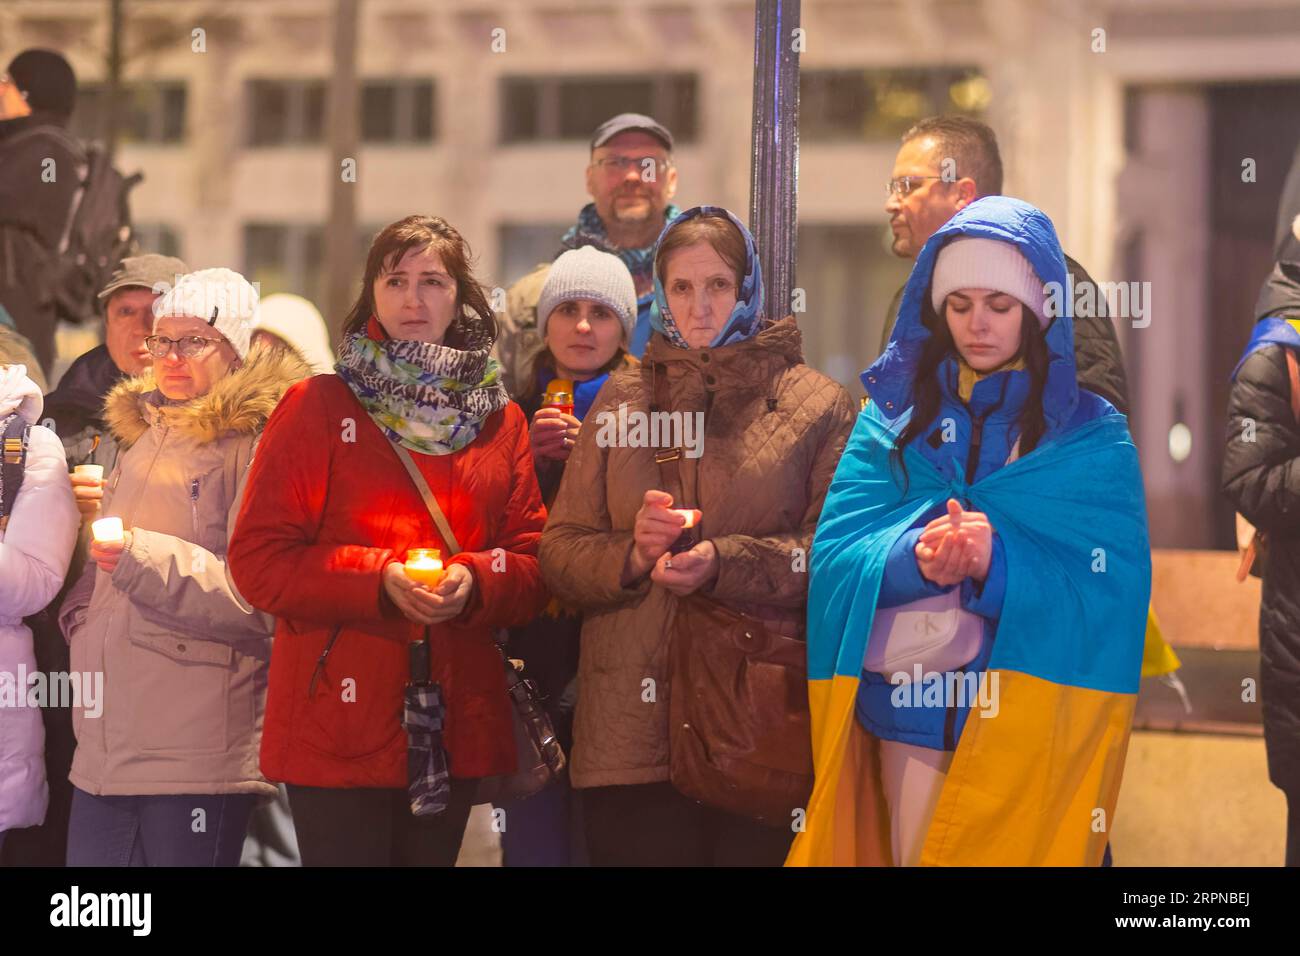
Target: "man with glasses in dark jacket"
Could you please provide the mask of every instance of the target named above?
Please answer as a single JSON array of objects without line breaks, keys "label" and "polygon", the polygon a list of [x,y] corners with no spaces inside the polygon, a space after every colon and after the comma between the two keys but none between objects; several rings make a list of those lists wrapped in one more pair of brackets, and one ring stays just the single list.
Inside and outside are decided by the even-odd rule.
[{"label": "man with glasses in dark jacket", "polygon": [[[892,251],[899,257],[914,260],[930,237],[960,210],[981,197],[1001,194],[1003,173],[996,135],[986,123],[963,116],[938,116],[921,120],[905,133],[895,161],[885,206],[893,235]],[[1097,307],[1074,310],[1075,355],[1079,385],[1101,396],[1127,415],[1129,408],[1126,378],[1116,333],[1105,307],[1104,296],[1095,293],[1091,298]],[[1096,285],[1081,265],[1066,255],[1066,264],[1077,300],[1079,290]],[[900,287],[889,308],[880,345],[882,353],[892,333],[903,291]]]}]

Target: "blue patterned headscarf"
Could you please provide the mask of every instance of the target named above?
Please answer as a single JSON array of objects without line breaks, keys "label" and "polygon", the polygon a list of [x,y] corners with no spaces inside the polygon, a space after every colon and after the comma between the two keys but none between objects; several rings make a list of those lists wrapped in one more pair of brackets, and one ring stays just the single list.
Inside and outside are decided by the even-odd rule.
[{"label": "blue patterned headscarf", "polygon": [[746,264],[736,303],[727,321],[708,347],[715,348],[751,338],[763,328],[763,282],[754,238],[744,224],[724,207],[699,206],[684,211],[667,223],[655,246],[654,294],[658,308],[651,316],[652,325],[675,347],[686,349],[690,348],[677,326],[669,309],[660,277],[662,265],[658,259],[659,250],[670,231],[687,220],[706,215],[724,216],[734,224],[743,238],[746,250]]}]

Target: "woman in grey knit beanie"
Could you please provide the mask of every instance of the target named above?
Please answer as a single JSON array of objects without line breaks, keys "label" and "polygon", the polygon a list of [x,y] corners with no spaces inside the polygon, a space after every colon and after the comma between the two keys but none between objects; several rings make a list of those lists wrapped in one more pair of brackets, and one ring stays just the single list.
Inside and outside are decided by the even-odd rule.
[{"label": "woman in grey knit beanie", "polygon": [[[629,361],[626,350],[637,316],[636,293],[631,275],[620,258],[589,246],[567,251],[554,260],[540,295],[537,313],[543,344],[534,360],[528,391],[519,402],[530,415],[532,450],[537,461],[565,461],[576,439],[581,419],[610,372]],[[557,379],[569,382],[571,387],[560,390],[572,395],[573,413],[565,413],[552,408],[538,407],[550,381]]]},{"label": "woman in grey knit beanie", "polygon": [[[552,264],[538,301],[538,327],[543,340],[518,401],[531,422],[530,437],[538,483],[547,507],[554,501],[582,420],[595,397],[613,370],[638,364],[626,351],[638,311],[633,279],[624,263],[617,257],[589,246],[562,253]],[[581,615],[553,603],[547,612],[526,626],[509,629],[510,656],[527,661],[527,672],[548,699],[546,706],[563,749],[571,749]],[[502,835],[504,864],[510,866],[580,862],[581,818],[566,777],[531,799],[503,805],[512,825]]]}]

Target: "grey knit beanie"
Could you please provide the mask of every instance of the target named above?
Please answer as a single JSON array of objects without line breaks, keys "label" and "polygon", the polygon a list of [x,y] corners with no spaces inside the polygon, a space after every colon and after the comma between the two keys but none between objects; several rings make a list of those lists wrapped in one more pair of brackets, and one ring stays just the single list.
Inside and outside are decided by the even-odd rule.
[{"label": "grey knit beanie", "polygon": [[589,246],[563,252],[552,264],[540,294],[537,309],[539,331],[544,341],[549,317],[554,308],[565,301],[590,300],[604,304],[620,318],[629,341],[637,318],[637,299],[632,275],[619,257]]}]

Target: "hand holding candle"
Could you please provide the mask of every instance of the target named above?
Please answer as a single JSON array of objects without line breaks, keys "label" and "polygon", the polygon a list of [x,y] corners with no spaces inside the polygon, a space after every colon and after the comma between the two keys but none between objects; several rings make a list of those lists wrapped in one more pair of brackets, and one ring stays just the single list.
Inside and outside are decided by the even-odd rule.
[{"label": "hand holding candle", "polygon": [[576,443],[581,423],[571,414],[556,406],[542,406],[534,414],[530,429],[530,444],[534,458],[542,460],[565,461]]},{"label": "hand holding candle", "polygon": [[99,512],[103,496],[103,465],[79,465],[74,467],[71,479],[77,506],[83,521],[94,518]]},{"label": "hand holding candle", "polygon": [[[424,626],[449,620],[460,614],[468,601],[474,585],[473,574],[465,564],[456,563],[442,569],[440,581],[432,587],[419,583],[412,577],[409,563],[390,562],[381,574],[385,593],[402,614],[409,620]],[[434,568],[416,568],[415,574],[433,574]]]},{"label": "hand holding candle", "polygon": [[633,531],[633,547],[628,559],[630,571],[638,578],[649,572],[680,536],[683,530],[683,516],[672,508],[673,499],[670,494],[657,490],[649,490],[644,493],[643,502],[635,517]]},{"label": "hand holding candle", "polygon": [[445,575],[445,571],[441,558],[440,549],[410,549],[403,567],[405,575],[414,582],[431,590],[437,587]]},{"label": "hand holding candle", "polygon": [[124,529],[122,520],[118,517],[109,517],[94,521],[92,525],[92,540],[89,553],[90,559],[96,563],[100,570],[110,574],[115,570],[122,554],[130,544],[131,532]]}]

